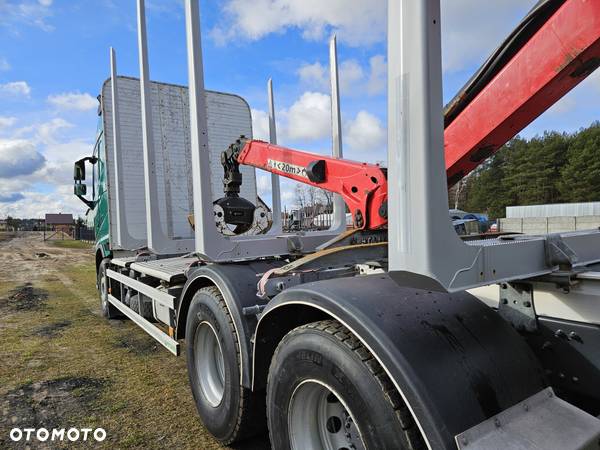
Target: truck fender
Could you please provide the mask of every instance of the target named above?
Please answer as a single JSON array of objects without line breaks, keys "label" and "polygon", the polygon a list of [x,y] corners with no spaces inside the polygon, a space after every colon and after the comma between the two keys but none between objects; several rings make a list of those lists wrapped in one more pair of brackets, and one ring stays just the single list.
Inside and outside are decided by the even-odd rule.
[{"label": "truck fender", "polygon": [[244,314],[244,308],[254,306],[265,302],[256,296],[257,290],[258,275],[276,266],[267,262],[250,262],[248,263],[222,264],[210,264],[191,269],[181,294],[176,317],[176,328],[175,333],[176,339],[184,339],[188,308],[195,293],[200,289],[207,286],[216,286],[222,294],[236,331],[240,348],[241,362],[240,374],[242,386],[251,388],[251,341],[257,321],[256,314]]},{"label": "truck fender", "polygon": [[330,318],[339,321],[355,335],[379,362],[406,403],[430,448],[456,448],[454,437],[458,434],[538,392],[547,386],[542,369],[530,349],[516,331],[493,310],[467,292],[447,293],[400,286],[385,273],[309,283],[285,290],[271,301],[258,321],[254,342],[253,386],[255,390],[265,386],[271,358],[278,344],[287,332],[306,323]]},{"label": "truck fender", "polygon": [[100,245],[96,244],[95,247],[95,260],[96,274],[98,274],[98,271],[101,263],[104,258],[109,257],[110,257],[110,255],[105,253],[103,246],[104,245]]}]

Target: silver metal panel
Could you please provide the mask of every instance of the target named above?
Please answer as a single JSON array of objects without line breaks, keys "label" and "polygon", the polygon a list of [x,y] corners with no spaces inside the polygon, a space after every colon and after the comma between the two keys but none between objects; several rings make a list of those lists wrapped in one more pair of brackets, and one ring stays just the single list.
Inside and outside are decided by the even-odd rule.
[{"label": "silver metal panel", "polygon": [[180,352],[180,344],[175,340],[170,337],[163,331],[129,308],[113,296],[109,294],[108,297],[109,302],[117,308],[122,313],[129,318],[156,340],[168,350],[175,355],[178,356]]},{"label": "silver metal panel", "polygon": [[548,388],[455,437],[459,450],[556,450],[597,449],[600,436],[600,420],[557,397],[553,392],[552,388]]},{"label": "silver metal panel", "polygon": [[[584,272],[576,276],[577,283],[566,291],[553,283],[539,282],[533,282],[536,314],[541,317],[567,320],[577,322],[600,325],[600,272]],[[486,286],[470,289],[469,292],[491,307],[498,309],[500,293],[499,285],[494,284]]]},{"label": "silver metal panel", "polygon": [[188,269],[191,264],[198,262],[198,258],[194,257],[177,257],[175,258],[168,258],[142,262],[135,262],[130,265],[131,268],[144,274],[169,282],[171,282],[174,278],[183,276],[186,269]]},{"label": "silver metal panel", "polygon": [[137,258],[136,256],[129,256],[131,257],[127,257],[115,258],[111,259],[111,264],[124,268],[128,267],[131,263],[135,262]]},{"label": "silver metal panel", "polygon": [[164,292],[158,290],[146,284],[127,276],[108,269],[107,274],[108,277],[128,286],[141,293],[161,303],[165,306],[171,309],[174,309],[174,297]]},{"label": "silver metal panel", "polygon": [[[451,292],[502,281],[523,279],[557,270],[554,262],[547,262],[547,249],[552,247],[545,237],[514,241],[493,240],[462,242],[453,229],[447,215],[447,191],[443,144],[443,124],[441,79],[440,0],[404,0],[388,4],[388,119],[389,203],[394,206],[389,208],[389,273],[400,282],[435,289],[445,289]],[[576,256],[575,266],[589,264],[600,259],[600,232],[587,233],[565,233],[552,239],[564,242]]]},{"label": "silver metal panel", "polygon": [[572,203],[550,204],[539,205],[513,206],[506,207],[506,218],[513,218],[547,217],[590,216],[600,216],[600,202],[587,202],[583,203]]},{"label": "silver metal panel", "polygon": [[[178,241],[172,243],[172,253],[192,251],[193,247],[177,248],[180,241],[193,238],[193,233],[188,221],[188,215],[193,212],[188,90],[183,86],[151,82],[154,139],[157,156],[156,171],[161,227],[170,230],[169,238]],[[118,81],[118,100],[124,177],[121,182],[125,212],[124,222],[130,235],[126,237],[120,248],[131,249],[146,246],[146,227],[142,157],[142,145],[140,99],[140,88],[138,79],[119,76]],[[249,107],[243,99],[235,95],[206,91],[207,104],[210,177],[213,201],[222,197],[222,168],[220,164],[220,152],[243,133],[251,137],[251,120]],[[110,206],[111,235],[116,234],[116,212],[115,193],[117,185],[115,181],[112,106],[112,83],[108,79],[102,88],[104,122]],[[256,199],[255,170],[246,165],[242,170],[244,181],[241,194],[248,199]]]}]

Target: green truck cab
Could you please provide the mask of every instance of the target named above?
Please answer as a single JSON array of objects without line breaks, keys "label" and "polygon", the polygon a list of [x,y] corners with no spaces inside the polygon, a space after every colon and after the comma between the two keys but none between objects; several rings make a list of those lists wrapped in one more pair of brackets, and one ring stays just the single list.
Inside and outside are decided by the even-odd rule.
[{"label": "green truck cab", "polygon": [[[89,207],[87,212],[88,220],[93,219],[93,227],[95,235],[95,254],[103,258],[112,256],[109,240],[109,203],[107,185],[106,158],[106,152],[104,136],[104,125],[101,117],[98,124],[96,141],[93,150],[92,156],[83,158],[74,163],[74,194]],[[89,179],[89,189],[86,183]],[[90,170],[85,170],[87,165]],[[85,176],[91,173],[91,177]]]}]

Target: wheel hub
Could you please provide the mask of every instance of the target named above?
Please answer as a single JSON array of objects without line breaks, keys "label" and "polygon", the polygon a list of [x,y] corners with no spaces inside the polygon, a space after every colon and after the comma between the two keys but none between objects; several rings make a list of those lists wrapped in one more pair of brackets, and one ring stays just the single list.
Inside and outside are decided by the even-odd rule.
[{"label": "wheel hub", "polygon": [[292,450],[365,450],[358,428],[350,412],[337,393],[331,388],[316,380],[307,380],[300,384],[293,393],[290,403],[288,417],[288,424]]},{"label": "wheel hub", "polygon": [[223,399],[225,388],[225,378],[224,359],[220,343],[215,330],[210,323],[205,321],[200,323],[196,331],[194,347],[197,380],[202,393],[211,406],[215,407],[219,405]]},{"label": "wheel hub", "polygon": [[108,302],[107,301],[107,297],[106,280],[104,276],[102,276],[100,280],[100,287],[101,301],[104,308],[106,308]]}]

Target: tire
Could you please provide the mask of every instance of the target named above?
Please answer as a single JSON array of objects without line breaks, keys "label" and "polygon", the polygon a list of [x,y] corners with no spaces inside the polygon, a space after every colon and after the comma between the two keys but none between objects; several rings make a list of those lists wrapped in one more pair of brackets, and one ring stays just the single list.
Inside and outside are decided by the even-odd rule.
[{"label": "tire", "polygon": [[354,335],[338,322],[333,320],[326,320],[299,327],[288,333],[279,344],[272,359],[267,382],[267,417],[272,448],[280,450],[287,449],[301,450],[330,449],[419,449],[426,448],[424,441],[408,409],[390,380],[380,365]]},{"label": "tire", "polygon": [[154,315],[153,308],[152,299],[139,293],[139,314],[147,320],[151,322],[156,322]]},{"label": "tire", "polygon": [[[100,264],[97,276],[98,280],[97,280],[99,295],[101,303],[102,315],[108,319],[114,319],[122,317],[122,316],[118,309],[108,302],[108,279],[106,275],[106,271],[107,267],[110,262],[110,258],[104,258]],[[119,293],[116,292],[112,294],[119,299]]]},{"label": "tire", "polygon": [[240,385],[240,357],[238,339],[232,320],[220,291],[215,286],[203,288],[196,292],[191,302],[186,325],[186,344],[188,376],[193,395],[201,421],[211,434],[223,444],[227,445],[265,431],[266,427],[264,393],[255,393]]}]

